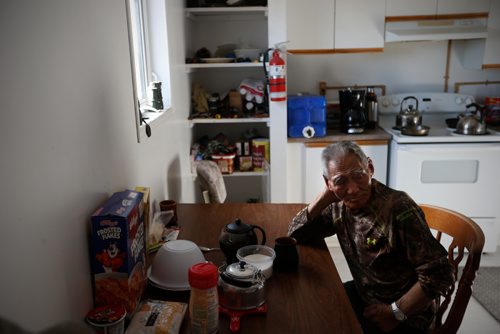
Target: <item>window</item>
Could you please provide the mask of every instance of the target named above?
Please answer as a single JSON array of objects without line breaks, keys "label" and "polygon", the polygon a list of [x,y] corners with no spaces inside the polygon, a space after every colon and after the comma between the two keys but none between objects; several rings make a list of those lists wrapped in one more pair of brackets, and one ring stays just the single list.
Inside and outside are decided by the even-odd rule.
[{"label": "window", "polygon": [[134,98],[136,102],[135,114],[136,118],[137,137],[139,142],[146,135],[151,136],[151,124],[165,113],[171,106],[170,72],[169,65],[165,0],[127,0],[129,38],[132,73],[134,85]]}]

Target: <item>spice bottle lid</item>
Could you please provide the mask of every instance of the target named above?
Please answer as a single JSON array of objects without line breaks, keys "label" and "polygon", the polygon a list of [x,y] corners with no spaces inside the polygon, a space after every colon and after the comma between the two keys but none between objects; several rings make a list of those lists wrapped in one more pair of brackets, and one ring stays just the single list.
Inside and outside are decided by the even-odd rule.
[{"label": "spice bottle lid", "polygon": [[216,286],[218,281],[218,269],[213,263],[207,262],[196,264],[190,267],[188,275],[189,282],[190,286],[195,288],[202,289],[207,289]]}]

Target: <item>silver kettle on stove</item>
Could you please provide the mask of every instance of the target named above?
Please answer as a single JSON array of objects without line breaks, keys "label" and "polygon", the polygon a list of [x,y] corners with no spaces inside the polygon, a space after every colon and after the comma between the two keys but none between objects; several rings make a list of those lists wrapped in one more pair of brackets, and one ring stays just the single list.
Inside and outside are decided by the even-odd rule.
[{"label": "silver kettle on stove", "polygon": [[[396,129],[400,130],[408,127],[413,128],[418,126],[422,124],[422,115],[418,109],[418,99],[413,96],[407,96],[402,100],[399,113],[396,117]],[[404,102],[411,99],[412,99],[416,102],[414,107],[413,104],[408,104],[407,108],[403,111],[403,106]]]},{"label": "silver kettle on stove", "polygon": [[468,105],[467,104],[466,108],[474,107],[474,110],[466,112],[460,115],[456,128],[456,133],[466,135],[482,135],[487,134],[487,126],[484,117],[483,107],[476,103],[472,103]]}]

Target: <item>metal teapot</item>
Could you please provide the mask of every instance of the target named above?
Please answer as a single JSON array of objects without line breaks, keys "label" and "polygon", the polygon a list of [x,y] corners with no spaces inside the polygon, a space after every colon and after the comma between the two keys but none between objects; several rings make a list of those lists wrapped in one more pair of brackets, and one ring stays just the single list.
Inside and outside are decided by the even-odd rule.
[{"label": "metal teapot", "polygon": [[[414,127],[418,126],[422,124],[422,116],[418,109],[418,99],[413,96],[408,96],[403,99],[401,103],[400,110],[399,114],[396,117],[396,129],[400,129],[408,127]],[[415,107],[411,104],[409,104],[406,110],[403,110],[403,105],[405,101],[410,99],[414,99],[416,103]]]},{"label": "metal teapot", "polygon": [[254,309],[262,305],[265,301],[265,278],[261,271],[256,267],[245,262],[241,261],[226,266],[224,265],[219,268],[220,275],[218,283],[219,301],[221,305],[229,309],[238,310]]},{"label": "metal teapot", "polygon": [[459,115],[459,119],[456,128],[456,133],[466,135],[482,135],[487,134],[487,127],[484,118],[483,107],[475,103],[472,103],[466,106],[467,108],[474,107],[475,110]]},{"label": "metal teapot", "polygon": [[255,245],[259,243],[254,229],[260,230],[262,234],[262,239],[261,243],[263,246],[266,242],[266,236],[265,232],[260,226],[245,224],[238,218],[234,222],[227,225],[223,228],[219,237],[219,245],[226,258],[226,262],[228,265],[238,261],[236,254],[239,248],[249,245]]}]

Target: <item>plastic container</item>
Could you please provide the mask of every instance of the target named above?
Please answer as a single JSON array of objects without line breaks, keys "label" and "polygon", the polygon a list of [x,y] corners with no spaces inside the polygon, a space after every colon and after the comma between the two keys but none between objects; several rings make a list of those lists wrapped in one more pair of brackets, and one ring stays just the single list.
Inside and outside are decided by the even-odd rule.
[{"label": "plastic container", "polygon": [[276,254],[273,248],[263,245],[250,245],[242,247],[238,250],[236,255],[239,261],[243,261],[256,267],[261,270],[266,279],[270,278],[272,275],[273,264]]},{"label": "plastic container", "polygon": [[234,171],[234,160],[236,155],[234,154],[228,154],[224,155],[220,154],[222,155],[212,155],[211,157],[214,162],[216,162],[222,174],[232,174]]},{"label": "plastic container", "polygon": [[298,138],[303,137],[307,138],[318,137],[322,137],[326,135],[326,99],[324,96],[316,95],[293,95],[288,97],[287,107],[288,109],[287,115],[288,121],[288,136]]},{"label": "plastic container", "polygon": [[127,313],[125,307],[118,305],[104,305],[96,308],[90,311],[87,315],[86,319],[88,323],[92,326],[97,333],[102,334],[124,334],[124,328],[125,318]]},{"label": "plastic container", "polygon": [[213,263],[204,262],[196,264],[190,267],[188,275],[191,288],[189,307],[189,311],[191,323],[191,332],[195,334],[203,334],[218,333],[219,306],[217,285],[219,276],[218,269]]}]

